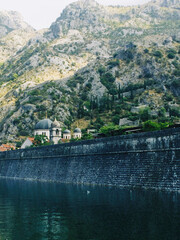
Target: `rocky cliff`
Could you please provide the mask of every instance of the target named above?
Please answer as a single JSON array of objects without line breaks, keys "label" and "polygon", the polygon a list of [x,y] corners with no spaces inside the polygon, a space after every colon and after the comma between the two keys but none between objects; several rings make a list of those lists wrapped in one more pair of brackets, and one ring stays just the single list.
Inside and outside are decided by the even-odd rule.
[{"label": "rocky cliff", "polygon": [[154,119],[159,113],[161,118],[169,115],[174,119],[179,117],[179,74],[180,68],[179,64],[180,42],[179,28],[180,22],[179,5],[178,1],[152,1],[147,4],[132,7],[104,6],[100,5],[94,1],[82,0],[69,5],[49,29],[36,32],[24,24],[20,27],[15,21],[16,29],[8,32],[0,41],[1,62],[0,71],[0,99],[1,109],[0,113],[1,139],[12,140],[22,135],[31,135],[33,127],[38,120],[44,117],[47,110],[49,118],[57,118],[65,126],[69,128],[74,121],[82,120],[84,128],[88,127],[99,127],[97,120],[102,123],[113,122],[117,124],[119,118],[127,117],[135,120],[139,118],[139,114],[132,114],[133,107],[146,106],[151,112]]},{"label": "rocky cliff", "polygon": [[18,12],[14,11],[0,11],[0,38],[6,35],[10,32],[14,30],[21,29],[26,29],[32,30],[32,27],[23,21],[22,17]]}]

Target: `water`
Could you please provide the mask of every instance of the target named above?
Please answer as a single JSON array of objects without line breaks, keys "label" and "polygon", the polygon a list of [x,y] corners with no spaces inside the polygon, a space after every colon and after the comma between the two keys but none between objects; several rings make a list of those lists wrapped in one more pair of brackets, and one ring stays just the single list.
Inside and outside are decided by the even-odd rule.
[{"label": "water", "polygon": [[168,193],[149,191],[136,190],[132,191],[128,190],[121,190],[116,188],[84,186],[29,182],[8,180],[0,180],[0,240],[81,240],[180,240],[180,195],[176,193]]}]

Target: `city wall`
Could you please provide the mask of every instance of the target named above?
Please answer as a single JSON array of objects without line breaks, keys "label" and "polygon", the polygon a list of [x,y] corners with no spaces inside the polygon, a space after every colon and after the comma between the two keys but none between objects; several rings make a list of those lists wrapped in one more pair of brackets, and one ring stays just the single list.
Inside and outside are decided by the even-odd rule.
[{"label": "city wall", "polygon": [[169,129],[148,133],[143,133],[121,136],[71,143],[21,150],[4,152],[0,153],[0,178],[9,178],[31,180],[50,181],[55,182],[79,184],[93,184],[115,186],[133,188],[160,189],[165,190],[180,191],[180,127],[173,129]]}]

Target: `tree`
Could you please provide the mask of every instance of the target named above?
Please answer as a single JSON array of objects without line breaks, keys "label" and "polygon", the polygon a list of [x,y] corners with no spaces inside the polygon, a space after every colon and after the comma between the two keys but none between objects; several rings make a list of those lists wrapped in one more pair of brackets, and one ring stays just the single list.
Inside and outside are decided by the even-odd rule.
[{"label": "tree", "polygon": [[170,110],[170,116],[179,117],[180,117],[180,108],[178,107],[171,107]]},{"label": "tree", "polygon": [[81,140],[80,138],[72,138],[71,137],[70,142],[77,142]]},{"label": "tree", "polygon": [[17,143],[16,141],[16,146],[17,150],[19,147],[20,149],[22,145],[22,141],[18,141]]},{"label": "tree", "polygon": [[112,136],[114,131],[120,130],[121,128],[117,125],[115,125],[111,123],[109,124],[104,126],[100,128],[100,133],[104,134],[106,136]]},{"label": "tree", "polygon": [[150,120],[146,121],[143,125],[143,130],[146,131],[151,131],[160,130],[161,129],[160,125],[156,122],[154,122]]},{"label": "tree", "polygon": [[104,123],[100,116],[99,115],[93,125],[96,129],[100,129],[104,124]]},{"label": "tree", "polygon": [[140,111],[140,117],[143,122],[149,120],[150,116],[150,109],[147,107],[143,109]]},{"label": "tree", "polygon": [[116,125],[120,124],[119,123],[120,117],[118,113],[116,116],[115,114],[112,118],[113,123]]},{"label": "tree", "polygon": [[18,74],[14,73],[13,76],[13,80],[17,80],[18,76]]},{"label": "tree", "polygon": [[146,121],[143,125],[143,130],[146,131],[154,131],[163,129],[168,127],[169,125],[169,123],[167,122],[163,123],[159,122],[161,123],[154,122],[150,120]]},{"label": "tree", "polygon": [[158,115],[160,117],[165,117],[165,115],[166,111],[164,107],[163,107],[159,110]]},{"label": "tree", "polygon": [[40,146],[44,146],[51,145],[51,144],[48,139],[47,136],[43,135],[36,135],[33,142],[33,146],[37,147]]},{"label": "tree", "polygon": [[153,54],[155,57],[162,58],[163,55],[162,54],[159,50],[155,51],[154,50]]},{"label": "tree", "polygon": [[81,139],[82,140],[89,140],[93,139],[93,138],[92,134],[84,133]]}]

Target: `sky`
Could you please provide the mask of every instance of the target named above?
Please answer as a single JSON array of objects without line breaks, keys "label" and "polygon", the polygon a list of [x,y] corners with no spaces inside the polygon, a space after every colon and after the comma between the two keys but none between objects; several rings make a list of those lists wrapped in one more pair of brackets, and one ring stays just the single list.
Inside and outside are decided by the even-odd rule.
[{"label": "sky", "polygon": [[[60,14],[65,7],[69,4],[76,1],[77,0],[2,0],[1,4],[0,5],[0,10],[14,10],[20,12],[26,22],[36,29],[40,29],[49,27],[53,21],[54,22],[60,15]],[[150,0],[95,0],[99,3],[105,5],[121,5],[125,6],[130,5],[136,5],[145,3],[149,1]]]}]

